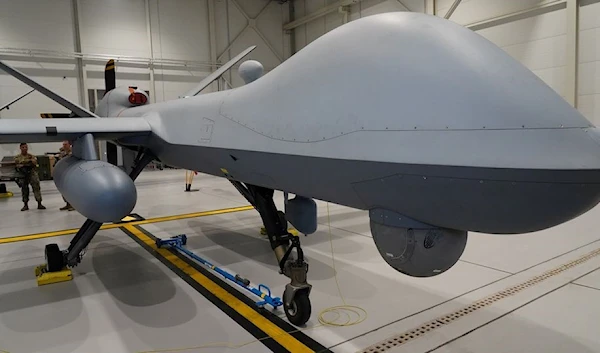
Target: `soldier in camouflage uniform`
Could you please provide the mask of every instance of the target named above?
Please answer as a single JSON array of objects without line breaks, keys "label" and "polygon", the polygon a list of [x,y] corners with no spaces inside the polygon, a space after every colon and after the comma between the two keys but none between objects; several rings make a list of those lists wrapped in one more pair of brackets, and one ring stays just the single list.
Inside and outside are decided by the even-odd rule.
[{"label": "soldier in camouflage uniform", "polygon": [[36,168],[38,167],[37,158],[33,155],[28,153],[28,146],[25,142],[20,144],[21,153],[15,157],[17,172],[21,174],[21,184],[22,198],[24,206],[20,211],[24,211],[28,210],[29,192],[29,184],[31,184],[35,198],[38,203],[38,209],[47,209],[41,204],[42,200],[39,177]]},{"label": "soldier in camouflage uniform", "polygon": [[[69,141],[63,141],[63,146],[59,149],[59,154],[55,155],[56,161],[57,162],[62,159],[71,155],[72,154],[72,150],[71,145]],[[63,199],[66,203],[67,204],[63,207],[59,210],[64,210],[73,211],[74,209],[67,200],[63,197]]]}]

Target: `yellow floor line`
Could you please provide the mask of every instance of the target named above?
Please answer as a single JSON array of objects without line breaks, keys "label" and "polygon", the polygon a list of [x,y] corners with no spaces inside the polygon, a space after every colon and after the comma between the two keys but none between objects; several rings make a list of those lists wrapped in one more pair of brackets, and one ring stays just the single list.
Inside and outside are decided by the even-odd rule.
[{"label": "yellow floor line", "polygon": [[155,241],[129,223],[123,227],[133,235],[143,242],[149,247],[156,251],[167,260],[189,276],[196,282],[205,288],[222,301],[247,319],[253,324],[276,341],[290,352],[315,352],[299,341],[291,335],[270,321],[227,291],[181,259],[166,249],[156,247]]},{"label": "yellow floor line", "polygon": [[[164,222],[200,217],[244,211],[254,209],[253,206],[244,206],[238,207],[221,209],[185,214],[152,218],[144,220],[131,222],[122,224],[105,224],[99,229],[103,230],[119,228],[124,225],[139,225]],[[80,229],[76,228],[69,229],[50,232],[16,236],[4,238],[0,238],[0,244],[11,243],[46,238],[74,234]]]}]

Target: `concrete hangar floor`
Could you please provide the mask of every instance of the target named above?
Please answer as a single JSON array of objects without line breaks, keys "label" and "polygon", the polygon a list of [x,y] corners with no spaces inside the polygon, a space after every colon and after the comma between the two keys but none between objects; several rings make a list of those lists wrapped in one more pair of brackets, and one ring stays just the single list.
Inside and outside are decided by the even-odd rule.
[{"label": "concrete hangar floor", "polygon": [[[123,352],[269,352],[273,351],[312,352],[600,352],[600,232],[599,207],[571,222],[549,230],[527,235],[501,236],[470,234],[469,244],[459,263],[445,274],[429,279],[410,278],[392,270],[380,257],[370,237],[367,213],[330,204],[319,203],[319,231],[301,239],[310,267],[312,316],[306,326],[299,329],[287,323],[282,308],[256,312],[252,305],[256,298],[233,286],[200,272],[197,267],[152,248],[152,237],[166,238],[183,233],[189,238],[186,247],[223,268],[269,286],[274,296],[281,296],[288,279],[277,273],[278,267],[267,240],[260,235],[260,217],[226,180],[198,174],[192,185],[199,191],[184,193],[185,176],[183,170],[145,171],[137,181],[139,200],[135,211],[146,221],[113,225],[100,231],[89,246],[81,264],[73,270],[74,280],[37,287],[33,269],[44,261],[43,246],[56,241],[62,249],[68,245],[74,231],[85,220],[78,213],[58,210],[64,203],[51,182],[42,182],[45,210],[21,211],[20,193],[0,201],[0,350],[12,353]],[[366,310],[365,321],[350,326],[331,326],[319,324],[320,311],[343,303],[340,291],[346,303]],[[357,320],[353,312],[343,311],[337,323]]]}]

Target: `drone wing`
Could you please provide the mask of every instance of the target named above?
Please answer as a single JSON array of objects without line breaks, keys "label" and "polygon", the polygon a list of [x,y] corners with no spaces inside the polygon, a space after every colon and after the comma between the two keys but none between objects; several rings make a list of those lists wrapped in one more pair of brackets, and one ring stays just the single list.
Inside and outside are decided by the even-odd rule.
[{"label": "drone wing", "polygon": [[34,89],[66,108],[72,111],[77,117],[92,117],[99,118],[96,114],[75,103],[70,101],[54,92],[30,78],[18,70],[0,61],[0,69]]},{"label": "drone wing", "polygon": [[31,93],[35,91],[35,89],[31,89],[31,90],[24,94],[16,98],[0,107],[0,111],[4,110],[5,109],[10,109],[10,106],[18,101],[22,99]]},{"label": "drone wing", "polygon": [[228,62],[212,73],[200,82],[196,87],[189,91],[185,93],[182,97],[189,97],[197,95],[204,89],[217,79],[257,47],[255,45],[248,48],[236,56]]},{"label": "drone wing", "polygon": [[0,119],[0,144],[27,142],[27,143],[40,142],[54,142],[66,140],[72,141],[88,133],[93,135],[95,139],[102,140],[115,140],[130,137],[140,137],[149,136],[152,132],[151,127],[147,121],[143,118],[132,118],[117,117],[113,118],[89,119],[74,118],[52,119]]}]

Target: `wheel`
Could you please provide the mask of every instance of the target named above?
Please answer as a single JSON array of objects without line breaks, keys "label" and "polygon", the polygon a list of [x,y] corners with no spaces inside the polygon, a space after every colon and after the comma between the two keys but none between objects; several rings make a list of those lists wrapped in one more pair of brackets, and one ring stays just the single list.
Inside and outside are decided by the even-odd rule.
[{"label": "wheel", "polygon": [[285,314],[290,322],[291,323],[297,326],[300,326],[306,323],[310,317],[311,313],[311,305],[310,300],[308,295],[308,291],[303,290],[296,293],[296,294],[292,300],[289,308],[284,305]]},{"label": "wheel", "polygon": [[48,244],[45,248],[45,257],[47,262],[47,266],[48,272],[56,272],[62,270],[64,266],[64,257],[57,244]]}]

